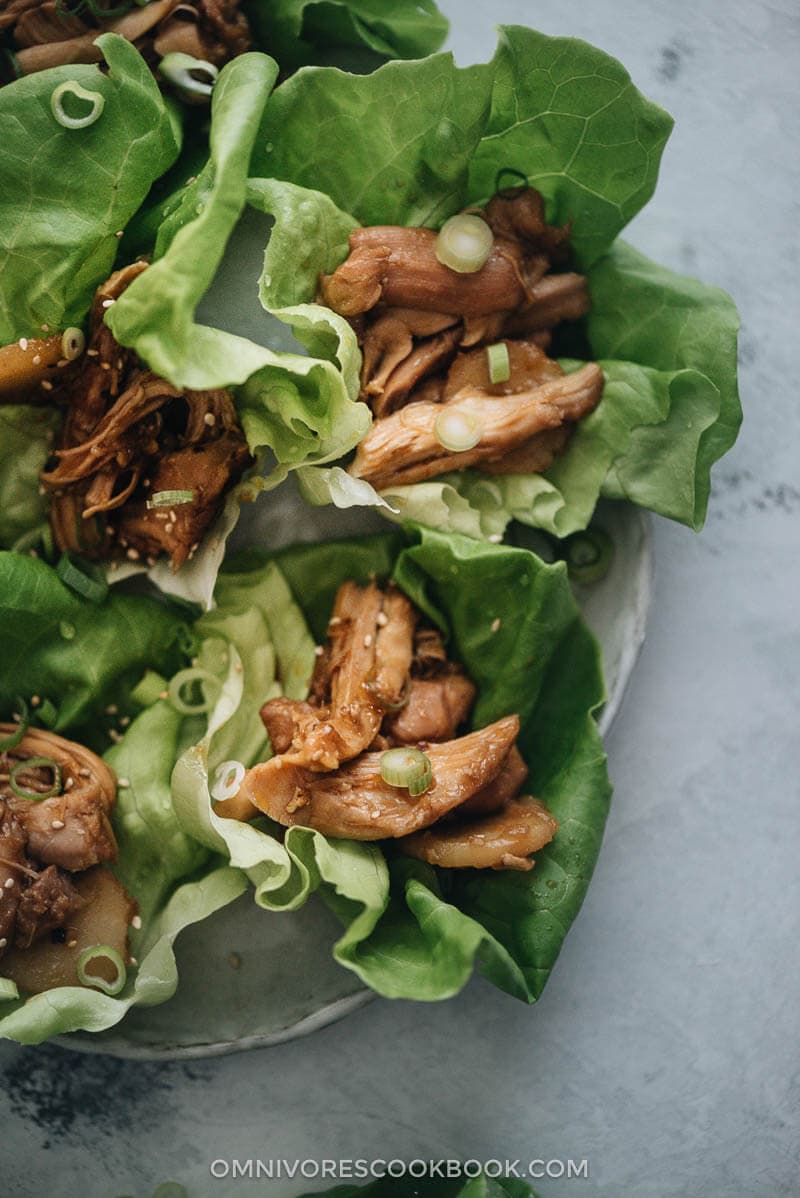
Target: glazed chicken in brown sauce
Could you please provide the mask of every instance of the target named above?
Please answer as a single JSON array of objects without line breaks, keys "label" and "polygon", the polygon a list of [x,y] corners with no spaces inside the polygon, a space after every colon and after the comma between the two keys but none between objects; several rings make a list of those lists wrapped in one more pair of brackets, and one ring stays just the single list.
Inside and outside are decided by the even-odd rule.
[{"label": "glazed chicken in brown sauce", "polygon": [[148,369],[133,351],[120,346],[103,320],[106,310],[147,266],[139,261],[115,273],[96,293],[90,320],[90,336],[84,350],[71,361],[58,360],[50,369],[45,360],[50,342],[21,342],[0,354],[0,369],[29,386],[38,379],[38,390],[22,398],[55,404],[63,411],[63,422],[48,466],[40,475],[41,486],[50,499],[50,520],[56,547],[94,559],[126,559],[151,565],[164,554],[177,570],[194,552],[222,508],[226,493],[252,461],[230,392],[225,390],[189,391],[174,386]]},{"label": "glazed chicken in brown sauce", "polygon": [[79,984],[78,965],[82,952],[97,946],[111,947],[125,963],[130,963],[127,938],[129,925],[136,919],[137,905],[106,866],[117,859],[117,844],[109,817],[117,794],[117,778],[105,762],[83,746],[38,729],[28,729],[15,745],[17,725],[0,723],[0,742],[8,746],[0,751],[0,973],[28,993],[37,993],[58,986]]},{"label": "glazed chicken in brown sauce", "polygon": [[460,665],[450,660],[439,631],[425,624],[416,608],[398,588],[372,582],[363,587],[347,581],[337,591],[326,644],[319,648],[307,699],[274,698],[260,709],[275,755],[245,772],[235,796],[216,803],[217,815],[249,820],[262,812],[282,825],[310,827],[330,836],[369,841],[392,840],[399,851],[448,868],[531,869],[531,856],[554,837],[558,824],[539,800],[519,796],[529,772],[516,745],[519,717],[511,714],[479,730],[464,732],[477,690]]},{"label": "glazed chicken in brown sauce", "polygon": [[361,396],[376,417],[348,470],[379,489],[422,481],[449,471],[472,467],[494,474],[543,472],[566,448],[575,425],[596,407],[602,396],[603,373],[595,362],[568,374],[546,352],[557,324],[582,317],[590,309],[586,278],[563,268],[568,262],[570,226],[557,227],[546,224],[543,198],[527,185],[498,192],[478,217],[487,237],[487,255],[479,269],[452,268],[441,259],[441,235],[430,229],[381,226],[356,229],[350,236],[350,255],[334,273],[321,276],[318,300],[350,320],[362,348]]}]

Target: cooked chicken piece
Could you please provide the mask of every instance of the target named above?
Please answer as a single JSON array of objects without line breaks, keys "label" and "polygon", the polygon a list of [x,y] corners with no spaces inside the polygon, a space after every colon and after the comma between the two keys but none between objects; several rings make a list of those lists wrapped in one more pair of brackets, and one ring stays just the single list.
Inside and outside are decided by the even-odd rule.
[{"label": "cooked chicken piece", "polygon": [[397,409],[409,397],[416,386],[434,372],[448,365],[456,351],[459,339],[460,329],[454,328],[421,342],[392,373],[382,390],[374,390],[371,405],[374,416],[380,417]]},{"label": "cooked chicken piece", "polygon": [[470,799],[459,807],[454,814],[454,818],[463,819],[472,818],[485,815],[501,809],[510,800],[519,793],[528,775],[528,768],[517,747],[513,745],[497,776]]},{"label": "cooked chicken piece", "polygon": [[26,949],[14,947],[2,961],[2,974],[15,982],[23,993],[38,993],[60,986],[76,986],[80,984],[76,970],[78,958],[87,947],[107,945],[115,949],[129,963],[128,928],[137,911],[137,904],[127,893],[121,884],[107,868],[100,866],[74,877],[71,881],[83,904],[67,915],[62,935],[55,939],[44,937]]},{"label": "cooked chicken piece", "polygon": [[[360,444],[349,472],[356,477],[365,479],[378,489],[417,482],[445,472],[502,460],[505,455],[529,441],[537,433],[576,421],[594,409],[600,399],[603,383],[602,370],[594,363],[590,363],[573,373],[520,394],[493,397],[478,390],[464,389],[445,404],[413,403],[393,414],[374,423]],[[451,410],[478,422],[483,431],[479,443],[465,452],[450,452],[441,445],[435,433],[435,421],[443,410]]]},{"label": "cooked chicken piece", "polygon": [[94,42],[100,32],[113,32],[133,42],[150,63],[154,64],[169,52],[181,52],[218,65],[249,48],[251,38],[246,18],[238,10],[238,0],[154,0],[110,19],[103,19],[98,9],[93,17],[82,5],[59,5],[57,0],[12,0],[0,17],[0,30],[8,28],[12,32],[18,69],[24,75],[51,67],[73,63],[101,62],[102,54]]},{"label": "cooked chicken piece", "polygon": [[441,634],[438,629],[423,627],[417,630],[414,642],[414,655],[412,668],[415,676],[422,677],[437,675],[448,663],[447,652],[444,645]]},{"label": "cooked chicken piece", "polygon": [[458,325],[458,318],[451,314],[431,313],[408,309],[393,308],[382,310],[372,321],[363,335],[362,396],[381,394],[392,372],[413,350],[416,339],[433,337]]},{"label": "cooked chicken piece", "polygon": [[[66,411],[52,467],[42,472],[40,481],[51,497],[51,523],[58,548],[101,558],[125,553],[134,560],[143,557],[151,562],[162,552],[170,556],[175,570],[189,557],[222,507],[225,492],[252,462],[229,391],[183,391],[143,367],[136,354],[118,345],[103,321],[107,307],[147,266],[142,262],[117,271],[96,293],[92,311],[90,343],[86,353],[61,372],[47,396]],[[193,500],[166,508],[146,508],[154,493],[168,490],[193,491]]]},{"label": "cooked chicken piece", "polygon": [[417,620],[415,609],[405,595],[395,587],[389,587],[384,594],[382,609],[377,618],[377,630],[374,674],[366,687],[383,711],[394,711],[405,699],[413,654],[414,631]]},{"label": "cooked chicken piece", "polygon": [[476,694],[476,687],[461,671],[453,670],[433,679],[414,678],[411,682],[406,705],[396,714],[386,717],[382,729],[384,734],[393,744],[406,745],[429,741],[443,741],[453,739],[458,728],[467,718]]},{"label": "cooked chicken piece", "polygon": [[31,881],[27,880],[20,897],[17,913],[14,943],[17,948],[26,949],[48,932],[63,925],[71,916],[85,905],[85,901],[76,889],[68,874],[51,864]]},{"label": "cooked chicken piece", "polygon": [[555,262],[563,261],[572,231],[572,221],[559,227],[546,224],[544,198],[536,189],[524,186],[500,189],[490,200],[484,212],[484,218],[496,236],[505,240],[522,242],[529,253],[540,254]]},{"label": "cooked chicken piece", "polygon": [[435,252],[437,233],[427,227],[376,226],[354,230],[350,237],[350,255],[334,273],[320,277],[320,297],[323,303],[345,317],[369,311],[378,304],[465,316],[479,316],[498,311],[509,312],[525,303],[527,298],[523,278],[521,253],[513,243],[496,241],[488,260],[480,270],[468,274],[455,272],[438,261]]},{"label": "cooked chicken piece", "polygon": [[432,829],[401,839],[398,845],[402,852],[442,868],[511,869],[525,871],[532,869],[534,864],[530,856],[552,840],[558,830],[558,823],[540,800],[527,797],[510,801],[502,810],[470,822],[441,824]]},{"label": "cooked chicken piece", "polygon": [[82,790],[68,791],[61,795],[37,802],[15,800],[13,807],[27,834],[29,853],[42,863],[58,865],[63,869],[75,872],[87,869],[97,864],[115,861],[119,854],[113,830],[106,809],[86,787]]},{"label": "cooked chicken piece", "polygon": [[26,837],[23,828],[6,803],[0,801],[0,957],[2,957],[8,945],[13,942],[16,921],[21,892],[21,884],[31,869],[25,853]]},{"label": "cooked chicken piece", "polygon": [[564,373],[558,362],[548,357],[541,348],[531,341],[523,340],[504,340],[509,359],[510,376],[508,380],[492,384],[490,377],[487,350],[483,347],[459,353],[448,370],[443,395],[444,400],[450,399],[467,387],[479,390],[489,395],[500,396],[524,392],[563,377]]},{"label": "cooked chicken piece", "polygon": [[[245,800],[281,824],[311,827],[327,835],[360,840],[374,840],[403,836],[433,823],[478,792],[499,773],[519,730],[518,716],[510,716],[457,740],[431,745],[426,751],[433,770],[433,784],[425,794],[412,798],[406,789],[392,786],[382,780],[380,772],[381,752],[368,752],[332,773],[320,774],[294,766],[287,766],[282,758],[274,758],[247,771],[233,806],[240,811]],[[233,814],[233,809],[219,803],[217,809],[220,814]]]},{"label": "cooked chicken piece", "polygon": [[505,455],[500,461],[481,463],[481,469],[486,473],[498,475],[528,474],[541,473],[548,469],[552,464],[565,450],[574,431],[574,424],[565,424],[560,427],[540,432],[522,445]]},{"label": "cooked chicken piece", "polygon": [[509,333],[513,330],[526,335],[551,328],[565,320],[577,320],[589,311],[590,301],[587,282],[584,276],[576,273],[549,274],[538,282],[530,290],[527,304],[512,316],[504,327]]},{"label": "cooked chicken piece", "polygon": [[309,726],[319,720],[320,714],[319,708],[307,702],[287,698],[281,696],[267,701],[262,706],[259,713],[267,731],[273,754],[284,754],[288,751],[295,737],[303,726]]}]

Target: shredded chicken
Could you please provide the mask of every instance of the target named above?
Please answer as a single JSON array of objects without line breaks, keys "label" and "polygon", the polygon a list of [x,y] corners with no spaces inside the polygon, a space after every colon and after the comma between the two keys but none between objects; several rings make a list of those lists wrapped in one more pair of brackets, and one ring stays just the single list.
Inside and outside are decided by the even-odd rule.
[{"label": "shredded chicken", "polygon": [[498,772],[518,733],[518,717],[510,716],[467,736],[427,748],[435,782],[424,795],[412,798],[406,789],[386,784],[380,775],[381,752],[368,752],[330,773],[317,773],[286,764],[278,757],[247,770],[239,794],[261,811],[284,825],[300,824],[333,836],[362,840],[375,840],[402,836],[428,826],[477,793]]},{"label": "shredded chicken", "polygon": [[0,13],[0,34],[5,33],[6,43],[13,52],[17,70],[23,75],[64,64],[101,62],[102,54],[94,43],[100,32],[113,32],[130,40],[153,68],[166,53],[180,52],[218,66],[250,48],[251,40],[248,22],[239,8],[239,0],[153,0],[143,5],[131,4],[128,12],[105,19],[82,6],[58,4],[58,0],[11,0]]},{"label": "shredded chicken", "polygon": [[[117,781],[108,765],[85,747],[48,732],[29,728],[17,746],[0,751],[0,951],[5,976],[32,982],[23,988],[33,992],[48,988],[47,979],[61,969],[61,959],[68,948],[74,976],[73,936],[65,931],[77,921],[88,930],[100,920],[115,938],[87,943],[126,943],[128,925],[136,906],[103,864],[117,859],[117,845],[108,816],[116,800]],[[124,925],[115,924],[113,913],[85,911],[90,899],[81,879],[97,876],[104,893],[116,896],[114,909],[129,912]],[[17,787],[30,794],[46,794],[54,785],[53,767],[35,763],[43,758],[56,764],[61,772],[59,793],[44,799],[22,797],[12,788],[12,770]],[[14,734],[17,725],[0,723],[0,741]],[[33,948],[33,958],[25,956]]]},{"label": "shredded chicken", "polygon": [[552,840],[559,825],[541,801],[527,797],[510,801],[500,810],[467,823],[440,824],[402,840],[398,846],[404,853],[443,868],[485,868],[527,871],[534,867],[530,856]]},{"label": "shredded chicken", "polygon": [[[350,581],[339,587],[328,629],[329,643],[320,648],[306,701],[278,697],[263,704],[261,713],[275,756],[247,770],[236,795],[215,805],[218,816],[248,821],[261,812],[284,826],[303,825],[332,836],[361,840],[401,839],[432,826],[443,831],[453,822],[467,830],[512,805],[527,777],[527,767],[516,745],[520,719],[514,714],[476,731],[460,735],[476,696],[476,687],[458,664],[449,660],[440,632],[425,625],[409,600],[393,585],[383,590],[374,582],[363,588]],[[530,868],[518,822],[504,825],[503,853],[486,853],[480,836],[452,851],[462,863],[499,868]],[[408,785],[388,784],[381,771],[385,750],[410,746],[422,751],[432,774],[422,794],[412,795]]]},{"label": "shredded chicken", "polygon": [[[350,471],[356,477],[365,479],[377,488],[414,483],[448,471],[486,463],[502,464],[505,456],[530,442],[538,434],[576,421],[595,408],[602,392],[603,376],[599,365],[589,363],[573,373],[518,394],[491,397],[481,390],[465,387],[444,404],[413,403],[390,416],[374,423],[360,444]],[[444,408],[474,420],[482,431],[477,446],[462,452],[451,452],[443,447],[436,434],[436,420]]]},{"label": "shredded chicken", "polygon": [[[349,319],[363,348],[360,398],[370,406],[376,421],[362,443],[349,472],[381,488],[425,480],[450,470],[472,467],[494,474],[542,472],[566,449],[573,428],[601,399],[603,380],[599,367],[590,364],[584,403],[552,403],[554,392],[536,390],[557,384],[569,392],[574,383],[561,382],[562,368],[546,354],[555,325],[582,317],[590,308],[586,278],[563,269],[568,260],[571,225],[548,226],[542,196],[532,188],[516,187],[497,192],[481,214],[494,235],[494,245],[484,267],[472,273],[457,273],[436,259],[437,233],[432,229],[379,226],[357,229],[351,235],[349,256],[332,274],[320,276],[318,299]],[[446,450],[432,428],[442,405],[459,398],[478,408],[484,435],[475,449],[457,455]],[[509,354],[510,377],[506,382],[491,384],[486,348],[503,340]]]},{"label": "shredded chicken", "polygon": [[[106,309],[147,266],[138,262],[115,273],[97,293],[92,312],[90,341],[86,354],[58,374],[55,385],[49,383],[48,399],[64,407],[64,422],[51,467],[41,473],[42,484],[51,497],[51,524],[58,549],[76,551],[90,558],[126,557],[152,564],[161,553],[169,556],[175,570],[191,555],[221,509],[226,492],[252,461],[229,391],[182,391],[145,368],[133,351],[119,347],[103,320]],[[165,491],[191,491],[192,501],[148,509],[146,500]]]}]

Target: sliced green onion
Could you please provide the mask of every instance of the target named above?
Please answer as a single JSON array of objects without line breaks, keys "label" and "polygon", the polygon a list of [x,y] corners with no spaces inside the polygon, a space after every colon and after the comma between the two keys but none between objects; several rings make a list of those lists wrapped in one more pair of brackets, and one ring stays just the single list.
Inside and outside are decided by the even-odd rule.
[{"label": "sliced green onion", "polygon": [[[197,667],[192,667],[180,671],[172,678],[168,685],[168,693],[171,704],[181,715],[197,715],[207,713],[213,708],[221,686],[220,680],[208,671]],[[199,703],[192,703],[183,697],[184,688],[197,684],[207,684],[209,689]]]},{"label": "sliced green onion", "polygon": [[614,545],[609,536],[600,529],[591,529],[584,532],[575,533],[564,541],[562,548],[563,557],[566,562],[569,576],[573,581],[583,584],[598,581],[607,574],[614,556]]},{"label": "sliced green onion", "polygon": [[[51,98],[51,109],[56,120],[61,126],[67,129],[78,129],[87,127],[95,123],[102,114],[105,103],[105,99],[102,94],[85,89],[76,81],[66,81],[54,89]],[[64,109],[61,98],[69,94],[79,100],[84,101],[92,105],[91,110],[83,116],[75,117],[68,115]]]},{"label": "sliced green onion", "polygon": [[166,679],[155,671],[148,669],[131,692],[130,697],[134,703],[147,708],[160,699],[168,689]]},{"label": "sliced green onion", "polygon": [[[127,977],[127,970],[123,959],[119,952],[110,945],[95,945],[83,950],[77,959],[76,970],[79,981],[85,986],[99,988],[107,994],[113,996],[119,993],[124,988]],[[87,972],[87,966],[97,960],[106,960],[114,966],[117,972],[116,978],[110,982],[98,974]]]},{"label": "sliced green onion", "polygon": [[195,498],[195,490],[165,490],[154,493],[147,501],[146,505],[148,509],[173,507],[193,502]]},{"label": "sliced green onion", "polygon": [[[40,801],[60,794],[62,789],[62,777],[61,768],[57,762],[47,757],[33,757],[16,763],[10,772],[9,783],[12,790],[18,797],[33,801]],[[49,790],[41,792],[27,789],[17,782],[17,778],[20,773],[37,768],[46,768],[51,770],[53,774],[53,782]]]},{"label": "sliced green onion", "polygon": [[468,214],[461,214],[452,217],[443,224],[436,241],[435,254],[440,263],[459,273],[474,273],[482,268],[490,256],[495,241],[491,228],[481,217]]},{"label": "sliced green onion", "polygon": [[77,327],[69,327],[64,332],[62,336],[62,356],[69,361],[74,361],[82,355],[85,349],[86,341],[83,331]]},{"label": "sliced green onion", "polygon": [[382,780],[391,786],[407,789],[410,796],[415,797],[424,793],[431,787],[433,780],[432,766],[429,757],[419,749],[407,747],[400,747],[385,751],[380,758],[380,772]]},{"label": "sliced green onion", "polygon": [[64,551],[56,566],[56,573],[63,583],[82,597],[93,603],[101,603],[105,598],[109,589],[108,582],[102,569],[98,566],[75,556],[68,551]]},{"label": "sliced green onion", "polygon": [[12,980],[3,976],[0,980],[0,1001],[9,1001],[19,998],[19,991],[16,983]]},{"label": "sliced green onion", "polygon": [[[529,187],[529,182],[528,177],[525,173],[514,168],[504,167],[499,170],[495,177],[495,193],[505,190],[510,190],[517,187]],[[516,182],[503,185],[502,181],[505,175],[513,178]]]},{"label": "sliced green onion", "polygon": [[158,68],[161,75],[181,91],[187,94],[207,97],[211,95],[219,73],[217,66],[204,60],[200,60],[181,52],[171,52],[163,57]]},{"label": "sliced green onion", "polygon": [[73,17],[78,16],[87,4],[87,0],[56,0],[55,5],[55,11],[57,15],[64,17]]},{"label": "sliced green onion", "polygon": [[211,791],[212,798],[216,801],[224,801],[233,797],[238,793],[246,772],[245,766],[239,761],[231,760],[221,764],[216,771]]},{"label": "sliced green onion", "polygon": [[483,434],[483,426],[477,418],[468,414],[454,410],[449,410],[446,405],[437,416],[434,423],[434,434],[438,442],[448,451],[457,453],[467,451],[475,447],[480,441]]},{"label": "sliced green onion", "polygon": [[489,377],[492,384],[508,381],[511,373],[508,349],[504,341],[486,347]]},{"label": "sliced green onion", "polygon": [[0,753],[14,748],[20,743],[29,727],[30,720],[28,704],[24,699],[18,698],[17,702],[19,706],[19,722],[15,732],[6,737],[0,739]]}]

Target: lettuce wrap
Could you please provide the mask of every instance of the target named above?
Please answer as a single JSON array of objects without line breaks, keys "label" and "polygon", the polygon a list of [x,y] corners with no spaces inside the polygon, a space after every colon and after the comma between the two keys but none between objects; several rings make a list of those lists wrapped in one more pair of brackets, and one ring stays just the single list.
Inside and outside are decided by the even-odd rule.
[{"label": "lettuce wrap", "polygon": [[173,943],[180,930],[236,898],[246,885],[246,879],[182,831],[170,804],[169,778],[177,756],[199,731],[167,701],[140,693],[135,686],[146,672],[161,671],[166,678],[185,665],[191,637],[182,611],[147,598],[112,592],[100,603],[89,602],[64,585],[51,568],[27,554],[0,552],[0,623],[4,668],[0,677],[0,722],[9,720],[22,698],[30,708],[33,724],[102,753],[120,781],[112,822],[120,853],[112,871],[138,904],[140,922],[130,929],[130,944],[138,966],[129,968],[125,988],[115,997],[81,986],[60,986],[35,995],[7,997],[15,988],[1,984],[0,1035],[28,1044],[74,1030],[100,1031],[116,1024],[131,1006],[164,1003],[174,992],[178,982]]},{"label": "lettuce wrap", "polygon": [[[511,517],[561,536],[586,527],[599,496],[624,498],[698,529],[705,520],[712,464],[734,443],[741,417],[736,384],[737,313],[731,299],[721,291],[663,269],[618,239],[620,231],[651,197],[672,118],[638,92],[620,63],[578,39],[552,38],[522,27],[504,27],[491,63],[459,69],[447,53],[417,63],[389,63],[371,76],[355,76],[324,68],[306,68],[280,86],[270,98],[253,152],[248,201],[274,219],[259,290],[265,308],[303,335],[322,274],[333,271],[348,256],[348,235],[360,225],[423,225],[435,228],[460,209],[489,201],[501,172],[510,171],[543,194],[550,223],[571,223],[573,265],[587,276],[592,310],[563,340],[559,357],[569,371],[591,357],[601,365],[606,383],[598,408],[578,424],[566,452],[541,474],[485,475],[471,469],[388,490],[381,497],[397,517],[481,537],[501,534]],[[380,504],[370,485],[334,467],[298,472],[307,498],[316,503]],[[313,352],[324,353],[324,342],[317,337]]]},{"label": "lettuce wrap", "polygon": [[[213,277],[230,234],[244,206],[252,145],[266,100],[277,74],[277,65],[267,56],[252,52],[236,58],[222,70],[213,92],[209,160],[194,180],[186,184],[158,231],[153,262],[107,310],[107,323],[120,345],[132,347],[151,370],[177,388],[199,391],[236,387],[235,401],[256,469],[229,490],[221,513],[191,557],[176,574],[162,557],[148,571],[152,580],[169,594],[208,605],[227,537],[238,518],[240,504],[281,479],[295,465],[338,457],[366,428],[364,413],[349,402],[348,385],[357,370],[357,350],[349,325],[314,309],[308,322],[329,352],[335,342],[338,363],[294,353],[279,353],[223,331],[194,323],[194,310]],[[177,151],[176,126],[144,61],[124,39],[106,34],[100,41],[112,72],[106,77],[90,66],[59,68],[38,73],[0,90],[0,111],[20,118],[21,136],[0,147],[0,177],[10,179],[23,144],[42,147],[33,157],[29,190],[51,200],[24,207],[18,193],[0,194],[0,232],[5,221],[8,249],[0,279],[0,342],[33,350],[33,338],[84,321],[94,290],[111,268],[125,222],[142,201],[153,178],[169,166]],[[9,547],[34,540],[47,515],[38,482],[60,420],[53,409],[38,403],[0,405],[0,495],[5,501],[0,519],[0,546]],[[54,85],[73,77],[103,92],[106,103],[99,120],[86,129],[62,130],[48,110]],[[277,461],[267,484],[257,476],[257,465],[268,450]],[[115,582],[145,568],[136,562],[125,562],[111,574]],[[74,171],[75,151],[80,151],[95,170]],[[1,169],[5,154],[10,155],[7,172]],[[42,273],[30,269],[41,260]]]},{"label": "lettuce wrap", "polygon": [[[563,563],[548,565],[526,551],[410,526],[406,531],[287,549],[270,556],[254,550],[226,566],[217,581],[216,608],[197,621],[198,663],[217,678],[211,690],[216,699],[206,736],[181,756],[172,778],[173,804],[185,831],[247,873],[258,905],[269,911],[297,910],[316,890],[345,927],[334,949],[334,958],[382,995],[437,1001],[463,988],[476,964],[495,985],[528,1002],[535,1001],[542,991],[566,933],[581,904],[598,853],[610,795],[605,758],[594,717],[604,698],[599,650],[572,597]],[[346,579],[364,583],[371,577],[393,580],[446,638],[450,656],[460,661],[479,690],[472,726],[479,727],[518,711],[522,729],[517,743],[530,769],[530,788],[559,820],[560,830],[529,873],[438,869],[385,848],[386,843],[332,839],[300,825],[282,829],[262,817],[249,824],[218,816],[211,804],[209,785],[222,763],[235,760],[248,765],[271,756],[259,705],[278,695],[304,699],[315,661],[315,643],[323,639],[337,589]]]}]

